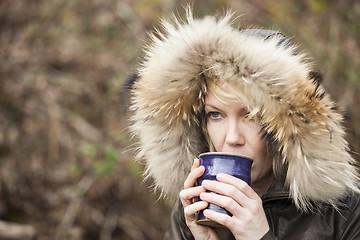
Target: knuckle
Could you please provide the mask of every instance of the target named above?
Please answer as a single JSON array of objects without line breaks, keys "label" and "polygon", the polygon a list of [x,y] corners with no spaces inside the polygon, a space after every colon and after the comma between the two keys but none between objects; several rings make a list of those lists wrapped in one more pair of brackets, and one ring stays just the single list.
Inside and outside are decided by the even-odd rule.
[{"label": "knuckle", "polygon": [[228,216],[224,216],[221,220],[221,224],[224,224],[222,225],[229,227],[227,228],[232,229],[234,225],[233,219],[232,218]]},{"label": "knuckle", "polygon": [[224,189],[224,191],[225,195],[230,196],[237,192],[239,190],[234,186],[230,185],[229,187]]},{"label": "knuckle", "polygon": [[191,206],[190,204],[189,206],[185,207],[184,210],[184,215],[186,216],[190,216],[192,214],[191,209],[190,205]]},{"label": "knuckle", "polygon": [[262,200],[259,198],[258,197],[255,201],[256,205],[261,208],[262,208],[262,204],[263,204]]},{"label": "knuckle", "polygon": [[184,194],[184,192],[183,194],[184,190],[181,190],[179,194],[179,197],[182,198],[183,198]]},{"label": "knuckle", "polygon": [[216,204],[226,209],[230,212],[232,212],[236,211],[236,209],[238,205],[232,198],[226,197],[222,197],[221,200],[219,200]]},{"label": "knuckle", "polygon": [[241,192],[245,192],[248,188],[247,182],[246,184],[244,181],[239,181],[238,188]]},{"label": "knuckle", "polygon": [[187,199],[187,197],[188,195],[186,190],[182,190],[181,192],[180,190],[179,197],[182,199]]},{"label": "knuckle", "polygon": [[189,188],[193,186],[192,182],[192,178],[191,175],[189,175],[184,182],[184,189],[185,189]]},{"label": "knuckle", "polygon": [[255,214],[261,211],[262,211],[263,207],[262,209],[262,204],[261,204],[257,201],[256,201],[251,205],[250,206],[250,212],[253,214]]},{"label": "knuckle", "polygon": [[189,184],[188,185],[188,180],[186,179],[183,186],[184,189],[187,189]]},{"label": "knuckle", "polygon": [[226,207],[232,209],[236,206],[235,202],[231,199],[229,198],[225,198],[223,202],[224,202],[224,207]]}]

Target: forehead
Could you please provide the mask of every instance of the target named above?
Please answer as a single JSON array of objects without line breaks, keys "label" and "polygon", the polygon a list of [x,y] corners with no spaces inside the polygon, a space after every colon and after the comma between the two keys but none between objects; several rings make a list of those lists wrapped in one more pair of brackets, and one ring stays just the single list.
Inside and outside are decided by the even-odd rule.
[{"label": "forehead", "polygon": [[220,102],[224,104],[228,104],[241,103],[233,90],[232,92],[231,90],[226,84],[222,83],[211,83],[209,87],[207,93],[205,97],[205,104]]},{"label": "forehead", "polygon": [[219,96],[213,93],[210,93],[206,96],[205,101],[205,111],[207,108],[210,112],[212,108],[213,109],[218,111],[233,112],[242,112],[240,113],[248,112],[247,108],[236,98],[235,97]]}]

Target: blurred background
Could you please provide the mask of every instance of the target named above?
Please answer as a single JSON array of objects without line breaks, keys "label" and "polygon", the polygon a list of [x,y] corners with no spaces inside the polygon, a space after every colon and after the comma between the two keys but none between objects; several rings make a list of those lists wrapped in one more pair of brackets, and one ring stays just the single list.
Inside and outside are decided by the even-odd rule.
[{"label": "blurred background", "polygon": [[[142,47],[147,41],[147,32],[158,26],[161,18],[172,18],[172,13],[183,18],[188,1],[156,0],[0,0],[0,239],[111,240],[125,240],[162,239],[169,222],[170,205],[151,190],[151,180],[144,181],[142,177],[143,165],[133,160],[133,154],[130,150],[133,141],[126,129],[128,125],[126,109],[129,97],[122,90],[122,85],[129,74],[136,68]],[[275,1],[253,0],[195,0],[191,3],[196,17],[212,14],[222,14],[229,9],[241,16],[234,21],[242,28],[268,28],[283,31],[301,50],[306,50],[324,76],[326,88],[344,111],[349,143],[355,159],[360,160],[360,3],[355,0],[279,0]]]}]

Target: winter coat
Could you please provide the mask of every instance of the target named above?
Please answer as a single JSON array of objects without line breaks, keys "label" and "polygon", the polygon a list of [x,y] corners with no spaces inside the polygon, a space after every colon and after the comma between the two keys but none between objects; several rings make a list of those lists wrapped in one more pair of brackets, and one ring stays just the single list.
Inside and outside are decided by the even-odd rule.
[{"label": "winter coat", "polygon": [[[274,181],[267,193],[262,196],[263,207],[270,227],[269,232],[260,240],[270,240],[279,239],[290,240],[306,239],[327,240],[331,239],[338,240],[355,240],[360,239],[360,194],[350,194],[339,200],[339,207],[336,209],[330,205],[326,204],[319,206],[310,213],[299,211],[289,196],[289,192],[284,187],[282,182]],[[164,240],[193,240],[194,238],[191,233],[185,222],[183,208],[181,202],[177,201],[171,215],[171,221],[169,229],[166,233]],[[228,240],[234,239],[233,235],[230,234]]]},{"label": "winter coat", "polygon": [[[349,153],[342,122],[343,118],[319,81],[318,76],[304,54],[298,52],[281,34],[270,31],[251,30],[241,31],[231,25],[231,14],[221,18],[209,17],[194,19],[189,11],[187,21],[176,20],[174,25],[164,21],[162,30],[153,34],[151,43],[145,48],[143,60],[137,72],[138,77],[132,84],[131,112],[133,111],[131,129],[137,140],[138,157],[146,160],[146,176],[153,178],[155,187],[161,190],[162,194],[171,199],[176,199],[190,170],[193,161],[200,153],[208,151],[209,147],[202,130],[202,119],[208,81],[224,82],[235,91],[250,114],[260,125],[273,149],[273,164],[281,166],[283,170],[277,180],[284,182],[284,187],[288,192],[289,202],[295,203],[288,209],[300,216],[311,209],[326,205],[336,209],[339,200],[349,193],[359,193],[357,171],[354,165],[354,160]],[[280,229],[273,229],[277,233],[282,234]],[[273,224],[279,224],[277,219]],[[265,209],[268,204],[264,203]]]}]

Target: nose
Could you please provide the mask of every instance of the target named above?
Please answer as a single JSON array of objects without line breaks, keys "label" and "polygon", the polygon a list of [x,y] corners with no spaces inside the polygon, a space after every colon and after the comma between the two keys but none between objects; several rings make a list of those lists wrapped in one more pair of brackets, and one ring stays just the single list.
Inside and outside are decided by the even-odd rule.
[{"label": "nose", "polygon": [[244,132],[245,134],[244,124],[241,124],[241,121],[238,119],[232,119],[228,122],[226,138],[225,140],[227,145],[231,147],[243,146],[245,143],[245,137]]}]

